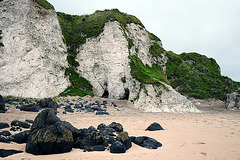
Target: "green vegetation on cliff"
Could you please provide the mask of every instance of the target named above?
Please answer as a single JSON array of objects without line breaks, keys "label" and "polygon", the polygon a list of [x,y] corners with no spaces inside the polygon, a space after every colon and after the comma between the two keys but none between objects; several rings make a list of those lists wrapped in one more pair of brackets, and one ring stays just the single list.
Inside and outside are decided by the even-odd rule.
[{"label": "green vegetation on cliff", "polygon": [[140,20],[138,19],[134,16],[126,14],[121,12],[117,9],[113,9],[111,10],[97,11],[94,13],[90,15],[81,15],[83,16],[70,15],[63,13],[58,12],[57,14],[65,41],[68,47],[69,52],[74,55],[78,54],[77,53],[77,49],[80,45],[85,43],[87,38],[93,37],[97,37],[101,32],[102,34],[105,24],[109,21],[118,21],[122,27],[123,28],[125,28],[127,24],[131,23],[135,23],[140,25],[144,27]]},{"label": "green vegetation on cliff", "polygon": [[167,83],[169,83],[166,76],[162,70],[157,64],[153,64],[152,67],[148,66],[149,65],[144,65],[140,58],[138,56],[134,55],[133,56],[129,56],[130,60],[131,72],[132,77],[137,79],[140,82],[146,84],[158,84],[162,82]]},{"label": "green vegetation on cliff", "polygon": [[51,9],[55,10],[53,5],[51,4],[46,0],[34,0],[32,1],[37,3],[44,8],[48,10]]},{"label": "green vegetation on cliff", "polygon": [[[93,37],[97,37],[101,32],[102,34],[105,24],[109,21],[118,21],[120,24],[125,34],[125,28],[127,24],[131,23],[135,23],[140,25],[144,27],[140,21],[134,16],[123,13],[116,9],[111,10],[97,11],[90,15],[85,15],[81,16],[71,15],[59,12],[57,13],[59,22],[61,27],[64,38],[64,42],[66,43],[68,49],[67,53],[68,55],[67,59],[69,64],[69,68],[66,68],[65,75],[68,76],[72,86],[68,87],[63,93],[59,94],[63,96],[70,95],[93,95],[91,91],[92,91],[92,86],[90,87],[83,88],[83,86],[90,86],[91,84],[85,79],[78,74],[75,70],[79,65],[79,64],[75,59],[78,53],[78,49],[81,45],[85,43],[87,38]],[[129,49],[133,46],[132,40],[125,36],[128,39]]]},{"label": "green vegetation on cliff", "polygon": [[75,96],[77,95],[82,96],[89,95],[93,96],[93,93],[91,92],[93,87],[85,78],[79,76],[79,74],[71,67],[67,68],[66,68],[65,72],[65,76],[68,76],[71,84],[64,92],[60,93],[60,96],[68,96],[66,95]]},{"label": "green vegetation on cliff", "polygon": [[168,61],[166,65],[167,69],[167,76],[170,82],[171,86],[180,92],[180,93],[189,97],[199,98],[204,99],[213,98],[222,99],[225,93],[230,93],[236,90],[240,85],[239,83],[233,81],[229,78],[221,75],[219,66],[213,58],[207,58],[206,56],[195,53],[183,53],[179,55],[169,51],[167,53]]}]

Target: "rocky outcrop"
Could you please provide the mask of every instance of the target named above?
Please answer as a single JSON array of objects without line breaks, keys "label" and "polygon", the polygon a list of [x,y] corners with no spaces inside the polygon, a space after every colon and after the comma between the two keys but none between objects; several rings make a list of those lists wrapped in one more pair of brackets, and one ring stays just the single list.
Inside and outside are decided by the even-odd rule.
[{"label": "rocky outcrop", "polygon": [[54,110],[52,109],[46,109],[41,112],[35,119],[30,131],[30,135],[27,142],[26,148],[26,152],[31,153],[35,155],[50,154],[54,154],[61,153],[70,152],[73,147],[74,143],[73,138],[73,134],[77,132],[77,128],[76,130],[70,123],[62,121],[56,116]]},{"label": "rocky outcrop", "polygon": [[66,47],[62,39],[63,38],[56,14],[54,10],[47,10],[31,0],[11,1],[13,0],[5,0],[0,2],[0,32],[1,36],[0,55],[0,93],[4,96],[8,95],[22,97],[31,97],[40,98],[56,96],[69,86],[68,80],[64,77],[64,69],[67,65],[66,58]]},{"label": "rocky outcrop", "polygon": [[165,84],[165,86],[169,89],[167,90],[162,86],[147,85],[146,84],[145,89],[140,89],[139,93],[135,92],[137,93],[138,99],[135,100],[134,105],[148,112],[173,112],[171,113],[180,112],[191,112],[196,113],[200,112],[186,97],[177,92],[170,86]]},{"label": "rocky outcrop", "polygon": [[[153,56],[149,51],[150,47],[155,43],[161,46],[162,44],[160,40],[152,40],[145,28],[139,25],[132,23],[126,25],[126,28],[122,27],[118,21],[113,21],[105,24],[103,32],[99,36],[92,38],[88,38],[85,44],[81,45],[76,59],[79,63],[78,71],[82,77],[86,78],[93,86],[94,95],[116,99],[127,99],[135,104],[135,106],[151,112],[199,112],[190,101],[169,86],[163,84],[164,87],[148,84],[144,84],[144,90],[142,87],[143,85],[136,79],[132,77],[129,55],[137,55],[144,65],[151,67],[154,63],[161,67],[164,72],[166,71],[167,58],[165,52],[164,52],[157,56]],[[129,40],[132,43],[130,47]]]},{"label": "rocky outcrop", "polygon": [[240,109],[240,89],[239,87],[238,91],[231,93],[226,94],[225,97],[225,103],[227,107],[227,109],[232,110],[236,109]]}]

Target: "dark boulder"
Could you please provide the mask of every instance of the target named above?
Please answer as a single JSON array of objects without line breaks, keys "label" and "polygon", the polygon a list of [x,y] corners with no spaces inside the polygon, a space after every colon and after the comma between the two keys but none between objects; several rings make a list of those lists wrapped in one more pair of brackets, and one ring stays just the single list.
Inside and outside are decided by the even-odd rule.
[{"label": "dark boulder", "polygon": [[17,126],[28,129],[29,127],[30,129],[30,127],[29,123],[25,122],[23,122],[16,120],[14,120],[11,122],[11,126]]},{"label": "dark boulder", "polygon": [[115,102],[111,102],[114,107],[118,107],[116,103]]},{"label": "dark boulder", "polygon": [[110,153],[125,153],[127,149],[126,150],[126,146],[119,141],[115,141],[110,147]]},{"label": "dark boulder", "polygon": [[35,104],[30,104],[26,105],[22,105],[19,109],[22,111],[36,112],[40,112],[38,111],[40,110],[42,109],[38,106],[40,105]]},{"label": "dark boulder", "polygon": [[[100,124],[97,129],[92,126],[91,126],[87,129],[80,129],[81,134],[78,136],[75,142],[75,147],[77,148],[84,149],[84,151],[104,151],[107,147],[110,144],[116,139],[107,133],[110,133],[106,131],[108,130],[108,129],[105,124]],[[111,132],[110,134],[112,134]]]},{"label": "dark boulder", "polygon": [[0,94],[0,113],[5,113],[5,103],[3,98]]},{"label": "dark boulder", "polygon": [[153,122],[155,123],[153,123],[145,130],[148,131],[146,130],[151,131],[164,130],[159,123]]},{"label": "dark boulder", "polygon": [[31,120],[27,119],[27,120],[24,121],[28,123],[33,123],[35,121]]},{"label": "dark boulder", "polygon": [[98,125],[97,129],[100,130],[105,130],[107,126],[103,123],[102,123]]},{"label": "dark boulder", "polygon": [[65,112],[74,113],[74,109],[65,109]]},{"label": "dark boulder", "polygon": [[10,141],[5,137],[1,135],[0,136],[0,142],[5,143],[10,143]]},{"label": "dark boulder", "polygon": [[117,139],[119,141],[126,147],[126,151],[127,150],[132,147],[132,145],[130,137],[129,137],[127,132],[122,132],[118,134]]},{"label": "dark boulder", "polygon": [[1,133],[0,131],[0,135],[6,136],[10,136],[12,134],[8,131],[2,131]]},{"label": "dark boulder", "polygon": [[109,113],[105,111],[98,111],[97,110],[96,115],[109,115]]},{"label": "dark boulder", "polygon": [[10,127],[8,123],[1,123],[0,121],[0,129],[9,128]]},{"label": "dark boulder", "polygon": [[123,126],[119,123],[113,122],[109,125],[107,126],[110,128],[116,129],[114,130],[117,132],[122,132],[123,130]]},{"label": "dark boulder", "polygon": [[38,102],[39,106],[42,108],[47,108],[50,102],[53,101],[51,98],[45,98],[45,99]]},{"label": "dark boulder", "polygon": [[26,143],[28,138],[30,134],[29,130],[25,131],[24,131],[10,136],[9,139],[10,140],[14,142],[22,144],[22,143]]},{"label": "dark boulder", "polygon": [[51,109],[57,110],[58,107],[59,109],[59,104],[58,106],[57,102],[53,101],[50,101],[48,104],[47,108],[53,108]]},{"label": "dark boulder", "polygon": [[44,110],[40,113],[38,115],[35,119],[30,131],[31,133],[28,139],[26,147],[26,152],[31,153],[35,155],[56,154],[61,153],[70,152],[73,147],[74,143],[73,133],[74,131],[77,137],[78,132],[79,131],[70,124],[71,123],[61,121],[56,115],[56,113],[54,109],[49,109],[49,108]]},{"label": "dark boulder", "polygon": [[24,151],[14,150],[10,150],[0,149],[0,157],[4,158],[14,154],[21,153]]},{"label": "dark boulder", "polygon": [[157,149],[157,148],[162,146],[162,144],[156,140],[152,138],[144,136],[140,136],[142,137],[131,137],[131,140],[136,144],[145,148],[152,149]]}]

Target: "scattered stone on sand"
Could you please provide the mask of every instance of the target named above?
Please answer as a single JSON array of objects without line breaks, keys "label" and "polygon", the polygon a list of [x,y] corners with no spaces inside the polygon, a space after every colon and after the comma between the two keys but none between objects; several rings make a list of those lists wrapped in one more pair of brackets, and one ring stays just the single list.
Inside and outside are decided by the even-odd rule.
[{"label": "scattered stone on sand", "polygon": [[30,128],[30,124],[27,122],[22,122],[17,120],[13,120],[11,123],[11,126],[17,126],[28,129]]},{"label": "scattered stone on sand", "polygon": [[28,130],[21,132],[10,136],[9,139],[9,140],[20,144],[25,143],[27,143],[27,140],[30,134],[30,131]]},{"label": "scattered stone on sand", "polygon": [[1,123],[0,121],[0,129],[9,128],[10,127],[8,123]]},{"label": "scattered stone on sand", "polygon": [[0,149],[0,157],[3,158],[7,157],[14,154],[21,153],[24,151],[16,150],[10,150]]},{"label": "scattered stone on sand", "polygon": [[153,131],[164,130],[160,124],[156,122],[152,123],[146,130],[147,131]]},{"label": "scattered stone on sand", "polygon": [[140,137],[131,137],[132,142],[136,144],[145,148],[152,149],[157,149],[157,148],[162,146],[162,144],[156,140],[152,138],[146,136],[142,136]]}]

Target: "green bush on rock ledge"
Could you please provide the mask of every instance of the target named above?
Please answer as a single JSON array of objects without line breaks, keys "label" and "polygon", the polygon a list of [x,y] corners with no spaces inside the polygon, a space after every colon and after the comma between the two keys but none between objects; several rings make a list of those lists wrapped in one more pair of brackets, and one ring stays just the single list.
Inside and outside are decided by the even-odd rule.
[{"label": "green bush on rock ledge", "polygon": [[34,0],[32,1],[37,3],[44,8],[48,10],[51,9],[55,10],[54,6],[51,4],[46,0]]}]

